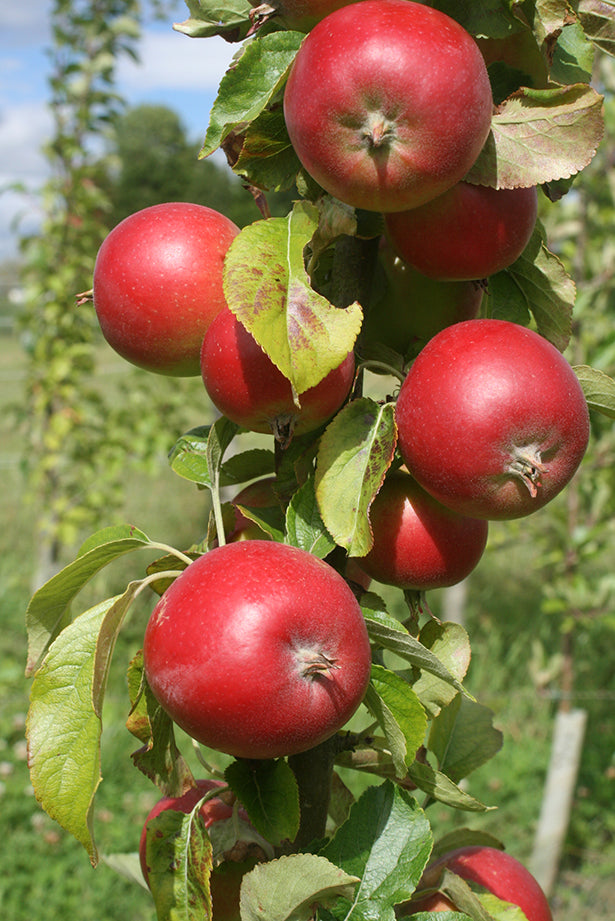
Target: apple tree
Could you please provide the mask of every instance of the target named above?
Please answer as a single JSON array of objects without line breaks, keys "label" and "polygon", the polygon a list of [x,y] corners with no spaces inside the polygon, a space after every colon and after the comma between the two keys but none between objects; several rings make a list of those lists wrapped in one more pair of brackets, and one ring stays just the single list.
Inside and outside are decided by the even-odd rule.
[{"label": "apple tree", "polygon": [[[479,566],[491,520],[531,516],[580,477],[594,415],[615,412],[615,382],[597,369],[574,367],[563,354],[572,342],[576,287],[535,217],[536,196],[555,210],[595,155],[603,134],[603,99],[591,79],[594,55],[612,52],[615,20],[601,3],[430,5],[404,0],[215,5],[188,0],[189,18],[175,28],[196,40],[237,42],[235,60],[220,82],[201,154],[223,150],[233,170],[261,203],[263,216],[227,238],[206,235],[189,214],[181,224],[173,207],[149,209],[138,212],[140,232],[133,240],[122,222],[92,256],[93,304],[112,348],[118,333],[140,347],[138,362],[160,375],[199,374],[217,414],[214,422],[191,429],[169,447],[170,468],[192,488],[211,493],[212,520],[190,547],[177,548],[133,525],[100,529],[85,541],[76,558],[35,593],[26,612],[31,699],[27,730],[32,784],[44,809],[82,843],[93,865],[100,860],[92,813],[100,776],[102,709],[115,643],[136,598],[148,591],[154,608],[127,669],[126,726],[137,740],[133,764],[159,788],[162,805],[144,823],[139,855],[124,855],[125,865],[139,861],[160,921],[168,919],[381,919],[550,921],[546,898],[499,842],[477,829],[437,836],[429,817],[433,803],[478,816],[490,807],[465,791],[462,781],[499,751],[502,739],[490,711],[463,686],[472,650],[467,632],[432,615],[427,595]],[[414,225],[416,215],[462,184],[487,193],[489,220],[464,197],[468,250],[500,249],[487,277],[469,278],[452,266],[427,279],[396,250],[391,224]],[[123,592],[74,615],[77,596],[95,574],[122,555],[157,555],[141,566]],[[181,297],[191,275],[199,279],[199,335],[188,337]],[[269,217],[266,194],[295,187],[295,201],[286,216]],[[437,219],[420,243],[441,256],[447,224]],[[520,188],[532,211],[498,205]],[[458,316],[449,304],[474,292],[470,313]],[[429,315],[429,323],[407,324],[402,313]],[[179,346],[187,363],[169,366],[168,357]],[[213,803],[228,807],[213,820]]]}]

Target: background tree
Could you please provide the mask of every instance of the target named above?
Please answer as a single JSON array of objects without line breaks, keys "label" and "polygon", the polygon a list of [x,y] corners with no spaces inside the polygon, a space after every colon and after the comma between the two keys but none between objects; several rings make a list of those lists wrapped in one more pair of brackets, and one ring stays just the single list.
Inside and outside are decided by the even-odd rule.
[{"label": "background tree", "polygon": [[63,545],[74,543],[81,528],[95,520],[99,509],[112,507],[122,496],[121,476],[128,462],[147,463],[163,447],[157,419],[182,400],[176,388],[166,391],[157,403],[155,384],[137,372],[124,376],[122,399],[115,393],[108,397],[93,382],[100,333],[91,308],[76,301],[76,295],[91,284],[93,260],[100,244],[113,223],[113,203],[109,194],[109,158],[100,154],[100,141],[123,108],[115,86],[116,68],[123,55],[136,56],[142,12],[139,0],[55,0],[51,14],[52,38],[49,81],[53,134],[44,149],[51,176],[41,191],[43,222],[40,232],[21,240],[25,302],[20,322],[28,358],[26,398],[22,419],[24,454],[31,500],[39,510],[35,540],[39,564],[33,583],[43,582],[57,567]]},{"label": "background tree", "polygon": [[[180,118],[176,112],[163,105],[142,104],[122,111],[115,120],[111,148],[116,166],[110,171],[108,195],[111,203],[113,224],[146,206],[169,201],[185,201],[199,203],[220,211],[241,227],[260,217],[256,201],[238,177],[230,171],[221,160],[198,160],[200,144],[190,140]],[[266,202],[272,214],[285,214],[292,200],[292,193],[269,193]]]}]

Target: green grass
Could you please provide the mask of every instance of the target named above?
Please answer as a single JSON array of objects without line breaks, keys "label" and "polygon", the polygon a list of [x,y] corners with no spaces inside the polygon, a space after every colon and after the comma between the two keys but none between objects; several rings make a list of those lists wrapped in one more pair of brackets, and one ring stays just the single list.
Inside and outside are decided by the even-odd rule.
[{"label": "green grass", "polygon": [[[24,617],[36,555],[32,535],[37,510],[26,500],[24,484],[16,462],[20,449],[19,437],[5,406],[19,398],[23,381],[23,358],[13,339],[0,336],[0,459],[3,475],[0,512],[4,525],[0,550],[0,700],[0,851],[3,871],[0,877],[2,920],[25,921],[43,917],[46,921],[155,921],[149,893],[119,876],[103,863],[93,870],[83,849],[40,809],[31,791],[25,755],[24,729],[29,684],[22,673],[25,659]],[[511,852],[522,859],[529,855],[549,756],[554,701],[535,687],[532,639],[539,639],[547,655],[558,650],[557,622],[537,616],[541,586],[529,541],[499,551],[497,539],[470,580],[467,624],[474,652],[467,685],[480,701],[493,708],[495,724],[504,732],[504,750],[467,780],[469,793],[496,809],[484,816],[460,815],[435,805],[428,812],[437,835],[461,823],[483,828],[505,840]],[[587,741],[563,866],[554,901],[556,921],[611,921],[615,914],[615,895],[612,869],[615,864],[615,729],[612,717],[615,665],[611,631],[596,625],[578,651],[579,678],[589,713]],[[127,708],[124,674],[129,659],[139,647],[148,609],[146,602],[132,611],[117,645],[104,711],[103,780],[96,798],[95,831],[102,853],[136,851],[142,821],[156,798],[155,788],[133,766],[129,755],[136,745],[124,726]],[[125,506],[107,522],[130,521],[154,538],[185,547],[202,535],[207,518],[207,496],[173,474],[162,457],[152,477],[131,476]],[[108,569],[82,594],[81,603],[86,605],[121,590],[126,580],[142,574],[143,555],[133,554]],[[437,614],[442,600],[435,592],[431,602]],[[195,406],[195,425],[203,411],[200,404]],[[114,360],[108,357],[109,371],[113,374]]]}]

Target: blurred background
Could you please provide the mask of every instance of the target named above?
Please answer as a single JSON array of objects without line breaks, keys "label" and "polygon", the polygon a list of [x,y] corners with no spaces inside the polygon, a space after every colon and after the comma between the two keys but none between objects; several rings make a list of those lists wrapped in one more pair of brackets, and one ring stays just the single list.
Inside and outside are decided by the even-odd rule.
[{"label": "blurred background", "polygon": [[[189,15],[184,2],[120,0],[33,0],[3,3],[0,13],[0,492],[0,702],[0,909],[9,921],[152,919],[153,909],[148,893],[102,864],[93,871],[83,850],[38,808],[29,783],[24,736],[27,707],[24,615],[31,592],[74,555],[84,537],[105,524],[133,523],[153,538],[184,549],[201,538],[207,525],[208,497],[170,471],[166,455],[179,434],[214,417],[199,379],[165,379],[128,367],[100,338],[91,304],[76,305],[75,294],[89,290],[96,251],[107,232],[127,214],[159,201],[187,200],[215,207],[241,226],[260,217],[253,199],[220,159],[197,160],[218,84],[235,48],[221,39],[190,39],[171,28]],[[543,883],[550,893],[556,921],[612,921],[615,913],[615,429],[612,419],[592,418],[592,441],[579,474],[563,495],[530,519],[492,525],[484,559],[466,583],[429,599],[434,612],[464,622],[474,649],[467,687],[494,712],[494,724],[505,733],[502,752],[467,780],[469,792],[495,809],[482,816],[455,814],[435,804],[428,813],[437,834],[463,823],[500,836],[514,855],[536,869],[545,853],[544,824],[554,807],[563,836]],[[540,204],[551,246],[578,283],[574,336],[568,359],[615,375],[615,210],[613,61],[603,56],[593,63],[595,83],[605,95],[607,135],[597,156],[562,202]],[[123,726],[128,706],[123,672],[140,643],[148,608],[133,611],[117,647],[104,716],[102,783],[96,799],[96,834],[104,854],[136,851],[142,821],[157,794],[131,763],[134,741]],[[111,566],[83,593],[82,607],[120,591],[145,563],[130,558]],[[550,762],[565,768],[572,796],[553,800],[547,779]],[[289,195],[270,196],[272,213],[287,213]]]}]

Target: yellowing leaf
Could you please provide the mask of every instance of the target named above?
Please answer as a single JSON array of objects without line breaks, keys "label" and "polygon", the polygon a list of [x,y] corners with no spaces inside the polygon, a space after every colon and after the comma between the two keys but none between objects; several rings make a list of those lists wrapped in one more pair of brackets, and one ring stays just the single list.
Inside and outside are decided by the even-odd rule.
[{"label": "yellowing leaf", "polygon": [[582,83],[543,90],[520,89],[501,104],[492,121],[492,130],[482,151],[466,178],[470,182],[500,188],[528,187],[570,177],[582,170],[592,160],[604,131],[602,108],[604,99],[589,85]]},{"label": "yellowing leaf", "polygon": [[328,373],[341,364],[352,349],[362,324],[362,310],[356,302],[345,309],[338,309],[312,289],[304,264],[304,249],[318,227],[318,209],[306,202],[299,202],[286,217],[258,221],[244,228],[231,245],[225,261],[224,292],[229,307],[299,394],[317,385]]}]

